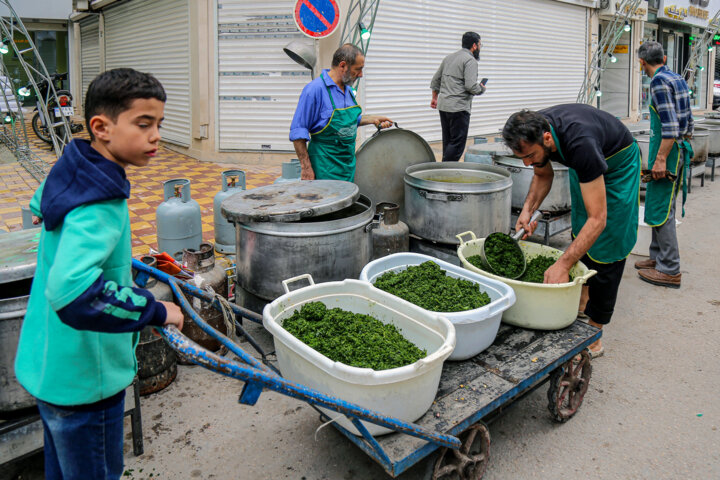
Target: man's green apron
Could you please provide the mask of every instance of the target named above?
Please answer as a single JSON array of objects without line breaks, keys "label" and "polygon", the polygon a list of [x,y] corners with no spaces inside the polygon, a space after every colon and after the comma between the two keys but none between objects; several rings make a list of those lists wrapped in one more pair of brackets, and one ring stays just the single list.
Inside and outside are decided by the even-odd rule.
[{"label": "man's green apron", "polygon": [[[688,141],[682,140],[682,149],[684,153],[684,168],[678,173],[678,167],[680,155],[680,145],[675,141],[666,161],[666,169],[677,176],[675,182],[665,178],[648,182],[645,200],[645,212],[644,219],[645,223],[652,227],[662,226],[667,222],[677,187],[676,182],[682,181],[683,200],[682,205],[682,213],[684,217],[684,209],[687,193],[687,176],[690,160],[694,154]],[[650,109],[651,128],[649,149],[648,168],[652,169],[656,159],[662,140],[662,123],[655,107],[651,102]]]},{"label": "man's green apron", "polygon": [[332,115],[326,126],[318,132],[312,133],[308,149],[310,160],[316,179],[331,179],[348,181],[352,182],[354,178],[356,160],[355,155],[355,146],[358,118],[361,114],[362,110],[358,104],[342,109],[336,108],[329,86],[325,85],[333,108]]},{"label": "man's green apron", "polygon": [[[641,154],[637,144],[634,140],[632,144],[607,158],[608,168],[604,175],[606,194],[607,220],[605,228],[587,253],[592,260],[598,263],[611,263],[622,260],[629,255],[637,240],[639,208],[639,195],[641,164]],[[587,213],[581,191],[579,179],[574,169],[570,168],[569,173],[572,208],[571,220],[573,237],[577,236],[587,220]],[[560,156],[564,159],[557,136],[551,125],[551,132]]]}]

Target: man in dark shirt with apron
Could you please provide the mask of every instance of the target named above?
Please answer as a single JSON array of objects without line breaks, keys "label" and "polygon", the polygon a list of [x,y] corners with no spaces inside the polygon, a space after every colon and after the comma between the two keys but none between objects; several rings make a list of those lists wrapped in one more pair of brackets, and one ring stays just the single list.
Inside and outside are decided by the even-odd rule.
[{"label": "man in dark shirt with apron", "polygon": [[[515,228],[525,228],[531,235],[538,222],[529,223],[531,215],[540,205],[550,190],[554,176],[551,161],[556,161],[569,167],[570,185],[572,204],[572,243],[560,258],[545,272],[545,283],[568,283],[570,269],[579,260],[599,273],[589,279],[581,297],[580,312],[588,316],[590,324],[599,328],[610,322],[626,259],[637,240],[641,160],[640,151],[630,132],[618,119],[608,113],[584,104],[569,104],[555,106],[536,112],[525,110],[511,115],[503,130],[504,141],[526,165],[534,167],[534,177]],[[599,340],[589,347],[591,355],[595,357],[603,354],[604,348]]]},{"label": "man in dark shirt with apron", "polygon": [[386,128],[392,126],[392,121],[387,117],[375,115],[361,115],[362,111],[355,98],[355,93],[351,85],[359,78],[363,76],[364,56],[359,48],[351,44],[345,44],[334,53],[331,68],[323,70],[320,76],[305,86],[300,96],[291,126],[289,138],[292,142],[301,165],[301,176],[302,180],[325,179],[353,181],[355,172],[355,146],[358,126],[373,124],[380,128]]}]

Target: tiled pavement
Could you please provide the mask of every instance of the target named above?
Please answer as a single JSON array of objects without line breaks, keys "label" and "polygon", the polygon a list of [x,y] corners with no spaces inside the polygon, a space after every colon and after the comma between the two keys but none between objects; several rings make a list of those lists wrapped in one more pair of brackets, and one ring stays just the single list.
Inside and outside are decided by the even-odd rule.
[{"label": "tiled pavement", "polygon": [[[155,211],[163,199],[162,182],[176,178],[188,178],[191,182],[191,196],[201,206],[203,230],[203,239],[214,242],[213,200],[216,193],[222,189],[222,171],[229,169],[240,169],[246,173],[246,183],[248,189],[272,183],[281,173],[280,166],[251,166],[202,162],[164,147],[160,147],[158,154],[149,166],[143,168],[131,167],[126,172],[133,188],[128,203],[131,221],[133,255],[137,256],[148,253],[150,247],[157,249]],[[6,152],[0,163],[0,230],[9,231],[22,230],[21,206],[27,206],[39,184],[14,158],[11,152]],[[32,129],[28,129],[31,150],[51,165],[56,160],[54,153],[49,146],[34,136]],[[80,134],[76,136],[87,138],[86,134]]]}]

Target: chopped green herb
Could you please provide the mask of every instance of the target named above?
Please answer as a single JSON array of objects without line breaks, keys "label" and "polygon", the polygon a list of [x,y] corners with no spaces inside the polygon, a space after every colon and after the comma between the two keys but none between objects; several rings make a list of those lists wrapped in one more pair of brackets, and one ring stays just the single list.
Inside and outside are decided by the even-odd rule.
[{"label": "chopped green herb", "polygon": [[524,260],[522,252],[512,238],[507,235],[501,234],[491,234],[486,239],[484,245],[485,256],[492,271],[498,275],[509,278],[517,278],[522,272]]},{"label": "chopped green herb", "polygon": [[376,279],[374,286],[430,311],[437,312],[454,312],[470,310],[479,308],[492,302],[489,295],[480,289],[478,284],[468,280],[451,277],[435,263],[428,261],[416,266],[411,266],[400,272],[387,272]]},{"label": "chopped green herb", "polygon": [[[517,279],[518,281],[534,283],[544,283],[544,272],[557,261],[557,259],[546,255],[538,255],[528,261],[525,273],[521,277]],[[468,262],[480,269],[485,271],[480,255],[475,255],[467,258]],[[570,274],[570,281],[574,280],[574,276]]]},{"label": "chopped green herb", "polygon": [[311,302],[304,305],[290,317],[284,320],[282,327],[305,344],[332,360],[351,366],[376,370],[386,370],[411,364],[427,356],[426,350],[420,349],[402,335],[393,324],[385,324],[369,315],[353,313],[337,308],[329,309],[321,302]]}]

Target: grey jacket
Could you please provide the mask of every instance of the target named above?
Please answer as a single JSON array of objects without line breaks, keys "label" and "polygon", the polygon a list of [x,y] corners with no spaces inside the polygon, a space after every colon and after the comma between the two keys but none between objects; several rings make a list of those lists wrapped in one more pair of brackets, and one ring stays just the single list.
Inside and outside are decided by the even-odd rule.
[{"label": "grey jacket", "polygon": [[480,95],[485,92],[485,87],[478,82],[478,68],[477,61],[468,49],[464,48],[445,57],[432,79],[430,86],[433,91],[439,91],[437,109],[447,112],[471,111],[473,95]]}]

